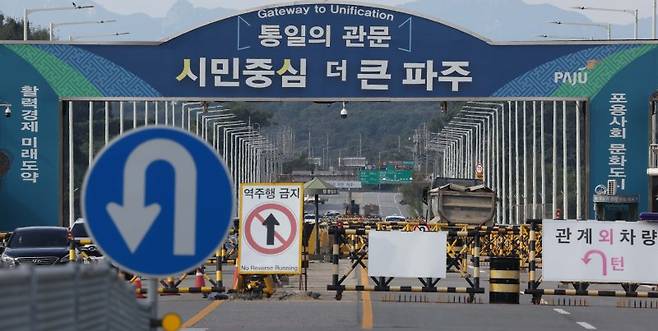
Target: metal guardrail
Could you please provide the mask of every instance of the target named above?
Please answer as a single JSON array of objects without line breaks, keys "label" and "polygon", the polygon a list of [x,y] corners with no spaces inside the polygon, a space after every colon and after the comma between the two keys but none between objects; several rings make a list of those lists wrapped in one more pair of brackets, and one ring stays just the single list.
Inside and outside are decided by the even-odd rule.
[{"label": "metal guardrail", "polygon": [[151,330],[151,308],[147,304],[137,301],[132,286],[118,278],[107,264],[91,265],[70,264],[65,266],[50,266],[46,267],[22,266],[16,269],[0,270],[0,318],[2,330]]}]

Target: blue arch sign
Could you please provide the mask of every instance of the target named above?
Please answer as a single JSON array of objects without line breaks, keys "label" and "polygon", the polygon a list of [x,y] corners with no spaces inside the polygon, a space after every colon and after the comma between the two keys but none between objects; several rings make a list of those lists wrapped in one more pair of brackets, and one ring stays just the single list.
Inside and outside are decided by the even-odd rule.
[{"label": "blue arch sign", "polygon": [[[69,99],[150,98],[229,100],[305,100],[334,101],[338,99],[384,101],[493,98],[497,100],[551,98],[588,101],[588,139],[595,142],[583,157],[590,165],[585,191],[587,196],[613,176],[626,176],[620,194],[640,196],[640,210],[645,210],[650,200],[646,170],[648,162],[648,100],[658,87],[658,76],[649,74],[658,71],[658,42],[645,40],[629,41],[531,42],[494,42],[442,21],[398,9],[322,1],[302,1],[289,4],[255,9],[200,26],[192,30],[161,42],[102,43],[0,42],[0,69],[5,78],[0,81],[0,98],[19,108],[25,98],[38,99],[39,132],[23,131],[23,120],[18,116],[0,122],[0,153],[6,153],[10,166],[0,182],[0,219],[8,220],[0,225],[0,231],[27,224],[53,225],[62,223],[63,162],[59,144],[63,135],[60,102]],[[38,139],[38,161],[23,160],[24,147],[18,142],[24,139]],[[618,114],[621,100],[625,108],[623,118],[617,120],[629,134],[620,139],[617,131],[611,132],[612,113]],[[45,201],[42,208],[30,208],[35,198]],[[31,172],[23,172],[23,161],[31,162]],[[622,160],[615,154],[621,151],[627,156]],[[618,172],[622,162],[624,173]]]},{"label": "blue arch sign", "polygon": [[223,162],[207,144],[196,137],[184,131],[167,127],[151,127],[133,131],[113,141],[98,155],[87,174],[82,193],[82,205],[87,227],[90,235],[106,256],[122,268],[138,274],[162,277],[187,271],[203,264],[222,242],[231,221],[233,198],[231,180]]}]

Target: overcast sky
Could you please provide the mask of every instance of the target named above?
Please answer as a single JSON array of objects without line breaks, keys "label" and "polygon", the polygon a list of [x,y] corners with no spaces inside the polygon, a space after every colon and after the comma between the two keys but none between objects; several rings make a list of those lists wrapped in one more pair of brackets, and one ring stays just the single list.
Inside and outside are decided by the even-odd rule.
[{"label": "overcast sky", "polygon": [[[639,17],[652,17],[652,0],[522,0],[527,3],[532,4],[548,3],[568,10],[571,6],[583,6],[613,8],[624,9],[639,9]],[[157,17],[165,16],[166,12],[177,0],[95,0],[109,10],[123,14],[142,13]],[[241,10],[270,4],[281,3],[288,3],[293,1],[271,0],[188,0],[195,5],[208,8],[221,7]],[[617,24],[628,24],[633,22],[633,17],[631,14],[590,11],[583,12],[593,20]],[[379,4],[393,6],[409,2],[413,2],[413,0],[360,0],[357,2]],[[506,1],[504,0],[489,0],[492,1]]]}]

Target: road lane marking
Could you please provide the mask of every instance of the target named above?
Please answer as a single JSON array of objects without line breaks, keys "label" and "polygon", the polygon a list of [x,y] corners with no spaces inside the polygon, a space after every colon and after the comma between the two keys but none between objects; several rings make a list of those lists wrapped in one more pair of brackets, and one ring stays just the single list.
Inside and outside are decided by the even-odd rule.
[{"label": "road lane marking", "polygon": [[564,315],[570,315],[570,313],[569,312],[559,308],[554,308],[553,310],[558,313]]},{"label": "road lane marking", "polygon": [[596,330],[597,328],[586,322],[575,322],[579,325],[584,328],[588,330]]},{"label": "road lane marking", "polygon": [[[362,315],[361,328],[364,329],[369,330],[373,328],[373,313],[370,292],[366,291],[361,291],[362,299]],[[365,269],[361,268],[360,277],[360,282],[363,286],[368,284],[368,278],[367,273]]]},{"label": "road lane marking", "polygon": [[195,325],[200,321],[203,319],[212,312],[224,302],[226,300],[219,300],[211,302],[208,306],[205,307],[196,314],[193,316],[182,325],[181,328],[189,328]]}]

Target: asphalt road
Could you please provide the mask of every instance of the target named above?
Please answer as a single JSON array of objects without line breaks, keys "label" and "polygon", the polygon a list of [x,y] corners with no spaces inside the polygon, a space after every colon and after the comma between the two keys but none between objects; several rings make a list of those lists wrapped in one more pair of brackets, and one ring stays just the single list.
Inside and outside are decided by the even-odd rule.
[{"label": "asphalt road", "polygon": [[[612,331],[655,330],[658,323],[658,309],[640,309],[616,308],[616,298],[587,298],[588,306],[584,307],[552,305],[553,297],[545,297],[544,305],[531,305],[529,296],[521,296],[521,305],[443,303],[452,300],[448,294],[409,294],[387,293],[346,293],[341,301],[334,300],[332,293],[324,291],[319,300],[297,296],[283,300],[275,298],[251,301],[239,299],[220,301],[209,301],[193,294],[160,298],[160,313],[174,311],[182,315],[187,330],[362,330],[366,329],[389,330],[534,330],[608,330]],[[325,267],[331,266],[326,264],[317,264],[315,268],[317,273],[312,275],[310,290],[321,291],[327,280]],[[356,282],[368,281],[360,271],[352,274],[350,280]],[[427,303],[401,302],[406,298],[410,301],[417,296],[423,296]],[[230,279],[231,270],[226,270],[225,278]],[[457,282],[459,277],[455,276],[447,282]],[[482,302],[488,301],[483,297]]]}]

